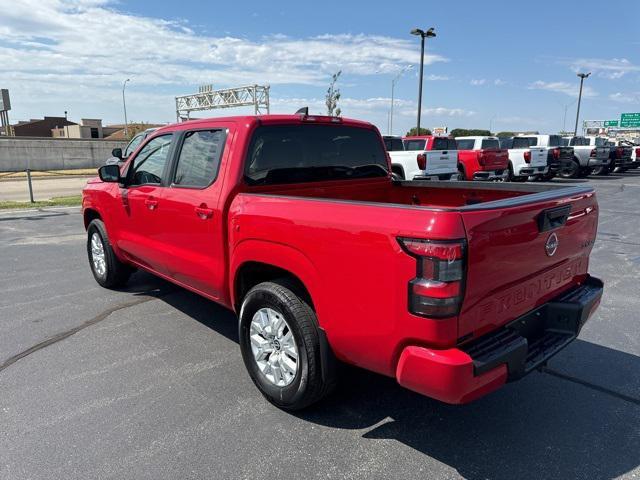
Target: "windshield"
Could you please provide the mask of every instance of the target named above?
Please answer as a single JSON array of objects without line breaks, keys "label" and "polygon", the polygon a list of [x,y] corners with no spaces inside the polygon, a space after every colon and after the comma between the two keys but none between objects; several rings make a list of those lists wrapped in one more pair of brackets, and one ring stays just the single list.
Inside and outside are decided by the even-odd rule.
[{"label": "windshield", "polygon": [[498,149],[500,148],[499,141],[496,139],[483,139],[481,145],[481,149]]},{"label": "windshield", "polygon": [[414,151],[425,150],[426,140],[422,139],[409,139],[404,141],[404,146],[406,151],[407,150]]},{"label": "windshield", "polygon": [[395,137],[383,137],[384,144],[387,151],[402,151],[404,150],[404,146],[401,138]]},{"label": "windshield", "polygon": [[520,149],[529,148],[529,147],[531,143],[529,138],[525,137],[514,137],[513,140],[513,144],[512,148],[515,149]]},{"label": "windshield", "polygon": [[475,140],[472,138],[457,138],[456,142],[458,146],[458,150],[473,150],[473,145],[475,144]]},{"label": "windshield", "polygon": [[556,147],[563,146],[562,143],[562,138],[558,135],[550,135],[549,138],[549,144],[548,146],[552,147]]},{"label": "windshield", "polygon": [[570,142],[568,146],[588,146],[590,142],[588,141],[590,140],[584,137],[573,137]]},{"label": "windshield", "polygon": [[457,144],[455,139],[451,138],[443,137],[435,137],[434,140],[432,150],[457,150],[458,148]]},{"label": "windshield", "polygon": [[388,175],[387,156],[379,137],[375,130],[363,128],[335,125],[301,124],[303,125],[270,125],[258,127],[254,133],[245,163],[245,179],[249,185],[260,185],[307,182],[355,178],[384,177]]},{"label": "windshield", "polygon": [[514,145],[514,139],[509,137],[504,137],[499,139],[500,147],[503,148],[507,149],[516,148],[512,145]]}]

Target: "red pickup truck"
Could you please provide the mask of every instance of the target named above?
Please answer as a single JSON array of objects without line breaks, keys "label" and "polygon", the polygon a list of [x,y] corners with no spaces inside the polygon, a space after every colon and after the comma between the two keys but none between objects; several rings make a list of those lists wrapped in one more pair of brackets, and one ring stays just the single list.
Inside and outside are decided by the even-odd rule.
[{"label": "red pickup truck", "polygon": [[456,137],[458,152],[458,169],[460,173],[460,179],[465,180],[481,180],[504,181],[508,179],[509,154],[507,149],[500,148],[498,137],[476,136],[468,136],[466,137]]},{"label": "red pickup truck", "polygon": [[243,360],[254,383],[267,399],[283,409],[300,409],[322,398],[335,384],[337,360],[395,377],[402,386],[448,403],[467,403],[537,368],[574,339],[601,299],[603,283],[588,274],[589,255],[596,235],[599,205],[590,186],[462,182],[394,181],[381,136],[372,124],[342,118],[300,115],[269,115],[196,120],[164,127],[151,134],[122,165],[105,165],[82,192],[89,262],[96,281],[105,287],[123,286],[135,268],[144,269],[236,311],[239,317],[239,341]]}]

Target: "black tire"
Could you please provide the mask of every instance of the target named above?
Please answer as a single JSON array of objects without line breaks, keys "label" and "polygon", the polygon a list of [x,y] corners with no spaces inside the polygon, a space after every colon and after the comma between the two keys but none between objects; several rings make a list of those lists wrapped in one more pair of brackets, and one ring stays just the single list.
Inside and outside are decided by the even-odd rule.
[{"label": "black tire", "polygon": [[[134,269],[130,266],[120,261],[115,254],[108,239],[104,223],[98,219],[92,220],[87,229],[87,252],[90,266],[94,277],[98,284],[106,288],[118,288],[124,286],[127,282]],[[98,271],[92,249],[92,240],[95,234],[101,242],[104,255],[105,272]]]},{"label": "black tire", "polygon": [[559,176],[563,178],[572,179],[578,178],[580,174],[581,168],[579,161],[575,158],[570,162],[568,162],[566,168],[563,164],[559,172]]},{"label": "black tire", "polygon": [[457,168],[458,168],[457,180],[460,181],[466,181],[466,176],[464,166],[461,164],[459,164]]},{"label": "black tire", "polygon": [[[274,405],[285,410],[299,410],[318,402],[334,388],[336,363],[319,327],[315,313],[308,303],[292,291],[292,287],[286,281],[262,282],[252,288],[243,299],[239,325],[239,341],[243,360],[253,382],[265,398]],[[251,325],[254,315],[266,307],[282,315],[293,336],[298,355],[296,372],[291,382],[279,387],[261,371],[251,347]]]},{"label": "black tire", "polygon": [[608,165],[605,165],[596,167],[592,170],[592,174],[595,175],[604,176],[609,174],[610,172],[609,167]]},{"label": "black tire", "polygon": [[507,181],[512,182],[523,182],[527,181],[528,177],[524,176],[516,176],[514,173],[513,166],[511,162],[509,162],[508,169],[508,176]]}]

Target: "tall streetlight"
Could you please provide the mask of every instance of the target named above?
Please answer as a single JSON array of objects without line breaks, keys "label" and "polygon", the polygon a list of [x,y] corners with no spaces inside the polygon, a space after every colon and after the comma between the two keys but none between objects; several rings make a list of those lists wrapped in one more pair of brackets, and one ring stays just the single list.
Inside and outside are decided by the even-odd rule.
[{"label": "tall streetlight", "polygon": [[128,138],[128,128],[127,113],[126,108],[125,93],[125,89],[126,85],[130,80],[128,77],[123,83],[122,94],[123,104],[124,114],[124,118],[125,122],[124,129],[125,138]]},{"label": "tall streetlight", "polygon": [[490,119],[489,127],[489,131],[491,135],[492,130],[493,122],[497,117],[497,115],[493,115]]},{"label": "tall streetlight", "polygon": [[564,106],[563,125],[562,131],[565,132],[566,130],[566,117],[568,108],[578,101],[577,100],[577,99],[569,103]]},{"label": "tall streetlight", "polygon": [[591,74],[591,72],[587,73],[578,73],[577,76],[580,77],[580,85],[578,101],[577,108],[576,119],[574,131],[574,137],[577,136],[577,131],[579,118],[581,99],[582,92],[584,79],[589,77]]},{"label": "tall streetlight", "polygon": [[407,71],[413,68],[413,65],[407,65],[397,74],[395,78],[392,79],[391,86],[391,104],[390,108],[389,129],[389,135],[393,135],[393,129],[394,99],[394,95],[395,85],[402,75]]},{"label": "tall streetlight", "polygon": [[418,28],[414,28],[410,33],[421,37],[421,57],[420,62],[419,85],[418,110],[417,117],[417,134],[420,135],[420,124],[421,116],[422,98],[423,78],[424,56],[425,42],[425,38],[431,38],[436,37],[436,34],[433,27],[425,31]]}]

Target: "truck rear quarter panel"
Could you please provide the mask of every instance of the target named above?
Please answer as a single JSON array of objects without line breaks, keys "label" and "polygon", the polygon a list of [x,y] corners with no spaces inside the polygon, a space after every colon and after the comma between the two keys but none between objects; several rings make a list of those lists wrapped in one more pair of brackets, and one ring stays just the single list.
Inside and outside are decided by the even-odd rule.
[{"label": "truck rear quarter panel", "polygon": [[440,239],[464,238],[465,234],[459,214],[455,212],[440,212],[418,207],[385,205],[369,203],[242,193],[236,196],[229,209],[230,235],[231,280],[245,261],[261,261],[287,270],[301,279],[311,294],[320,325],[325,331],[333,350],[340,359],[388,375],[393,375],[398,355],[406,343],[439,347],[454,344],[457,334],[457,319],[431,320],[409,314],[407,306],[409,281],[416,276],[416,260],[401,249],[396,237],[410,237]]}]

